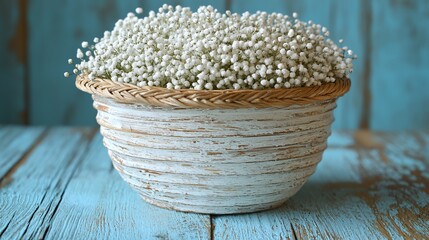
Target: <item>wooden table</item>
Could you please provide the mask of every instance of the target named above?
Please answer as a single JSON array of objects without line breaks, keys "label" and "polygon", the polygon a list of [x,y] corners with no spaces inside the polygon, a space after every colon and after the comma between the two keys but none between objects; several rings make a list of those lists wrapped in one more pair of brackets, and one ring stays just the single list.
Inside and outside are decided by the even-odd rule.
[{"label": "wooden table", "polygon": [[300,192],[279,209],[251,214],[217,216],[176,212],[158,208],[146,203],[133,191],[126,184],[113,169],[97,129],[1,127],[0,132],[0,239],[199,239],[403,239],[429,239],[429,133],[374,133],[366,131],[350,132],[334,132],[329,140],[329,146],[316,172]]}]

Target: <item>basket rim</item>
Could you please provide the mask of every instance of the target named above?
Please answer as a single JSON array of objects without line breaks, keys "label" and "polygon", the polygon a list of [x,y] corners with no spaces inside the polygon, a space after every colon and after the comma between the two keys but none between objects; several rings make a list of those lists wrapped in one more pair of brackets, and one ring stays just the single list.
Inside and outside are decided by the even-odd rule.
[{"label": "basket rim", "polygon": [[351,88],[351,82],[349,78],[338,79],[332,83],[325,83],[319,86],[287,88],[271,89],[260,89],[256,90],[250,89],[231,89],[219,90],[169,89],[161,87],[152,87],[148,86],[140,87],[132,84],[115,82],[109,79],[97,78],[91,81],[87,75],[80,74],[76,78],[76,87],[83,91],[97,96],[106,97],[124,103],[136,103],[155,107],[196,108],[253,108],[276,107],[285,107],[293,105],[300,105],[329,100],[334,100],[344,95]]}]

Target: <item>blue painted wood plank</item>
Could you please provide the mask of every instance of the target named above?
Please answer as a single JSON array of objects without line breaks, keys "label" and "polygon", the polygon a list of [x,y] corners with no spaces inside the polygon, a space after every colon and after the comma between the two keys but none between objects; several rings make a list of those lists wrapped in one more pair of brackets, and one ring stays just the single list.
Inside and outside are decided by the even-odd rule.
[{"label": "blue painted wood plank", "polygon": [[64,79],[63,72],[72,70],[71,66],[67,64],[67,59],[75,57],[76,50],[84,40],[91,41],[95,37],[100,37],[105,30],[111,30],[117,19],[125,17],[127,12],[132,11],[138,6],[138,2],[111,0],[106,1],[102,0],[87,1],[83,0],[73,1],[57,1],[35,0],[29,5],[28,16],[30,41],[29,42],[29,63],[31,67],[29,73],[32,109],[31,114],[32,125],[57,125],[61,124],[74,125],[96,125],[95,116],[95,111],[92,107],[92,100],[88,94],[79,91],[74,87],[74,78]]},{"label": "blue painted wood plank", "polygon": [[371,69],[370,74],[372,94],[371,115],[371,127],[380,130],[415,129],[429,129],[429,109],[426,105],[429,100],[429,34],[428,30],[429,20],[429,6],[426,1],[371,1],[372,16],[371,45],[370,60]]},{"label": "blue painted wood plank", "polygon": [[98,134],[91,144],[89,152],[71,180],[64,195],[49,229],[46,235],[46,239],[67,239],[71,238],[82,239],[88,238],[99,239],[210,239],[210,217],[207,215],[182,213],[159,208],[146,203],[124,182],[113,168],[106,149],[102,144],[102,137]]},{"label": "blue painted wood plank", "polygon": [[37,141],[41,136],[44,129],[39,127],[39,128],[10,127],[9,127],[2,127],[0,130],[0,182],[4,182],[9,180],[4,180],[6,174],[20,161],[24,161],[23,157],[30,151],[33,145],[37,145]]},{"label": "blue painted wood plank", "polygon": [[[304,21],[313,20],[313,22],[326,26],[330,31],[332,40],[337,41],[344,38],[344,44],[350,47],[359,56],[364,56],[366,30],[362,19],[364,10],[362,6],[362,1],[344,1],[330,0],[314,1],[310,0],[292,1],[287,1],[275,0],[262,2],[255,0],[231,0],[231,10],[234,12],[243,12],[247,11],[251,12],[262,11],[283,13],[291,16],[293,12],[297,12],[300,19]],[[364,62],[360,59],[355,62],[354,68],[354,72],[351,76],[352,82],[352,87],[349,93],[339,100],[337,108],[335,112],[335,121],[333,125],[333,129],[354,129],[358,128],[364,111],[363,102],[363,86],[362,79],[365,69]]]},{"label": "blue painted wood plank", "polygon": [[215,216],[213,217],[214,233],[213,232],[214,239],[249,239],[247,240],[256,239],[295,239],[294,233],[289,219],[279,215],[277,211],[266,211],[264,212],[250,214]]},{"label": "blue painted wood plank", "polygon": [[[375,134],[365,131],[360,131],[355,134],[334,133],[330,140],[330,145],[316,171],[309,181],[298,194],[293,197],[281,208],[265,212],[246,215],[232,216],[220,216],[214,218],[214,238],[228,237],[239,239],[268,239],[272,236],[282,236],[284,229],[291,227],[296,238],[301,239],[425,239],[429,230],[429,219],[425,216],[429,202],[429,134]],[[265,223],[271,220],[271,224]]]},{"label": "blue painted wood plank", "polygon": [[[353,134],[335,132],[329,140],[329,147],[317,171],[300,192],[279,209],[252,214],[217,216],[213,218],[213,229],[209,216],[175,212],[158,208],[145,203],[127,186],[113,170],[99,135],[91,140],[91,132],[75,129],[59,128],[50,130],[40,143],[27,153],[26,161],[12,173],[12,181],[0,186],[0,238],[9,239],[17,238],[32,239],[36,238],[59,239],[92,237],[106,239],[155,239],[160,238],[191,239],[227,238],[234,239],[309,238],[320,239],[333,238],[346,239],[361,238],[394,239],[407,238],[424,239],[429,229],[429,220],[425,216],[429,201],[429,133],[376,134],[366,131],[359,131]],[[30,136],[40,134],[41,130],[29,129],[27,133],[20,128],[0,128],[0,159],[14,157],[9,149],[23,149],[37,138]]]},{"label": "blue painted wood plank", "polygon": [[0,1],[0,27],[1,31],[0,38],[0,81],[2,86],[0,88],[0,124],[20,124],[25,123],[26,117],[24,102],[24,85],[25,61],[25,49],[23,49],[24,42],[20,38],[22,37],[24,20],[20,6],[23,1]]},{"label": "blue painted wood plank", "polygon": [[0,238],[5,239],[41,239],[49,227],[50,220],[54,213],[64,191],[70,179],[80,162],[82,156],[85,152],[90,136],[90,132],[85,130],[78,130],[63,128],[49,131],[41,143],[28,155],[26,160],[11,176],[12,180],[0,188],[0,210],[1,214],[0,219]]},{"label": "blue painted wood plank", "polygon": [[[365,183],[360,184],[362,180],[358,170],[360,167],[359,160],[355,151],[346,149],[336,149],[332,151],[328,149],[325,153],[324,158],[318,167],[316,172],[304,186],[299,193],[288,202],[285,207],[278,210],[284,214],[292,223],[298,238],[325,239],[361,239],[365,238],[384,239],[383,235],[375,225],[377,217],[369,205],[365,202],[366,198],[358,196],[360,193],[365,194],[366,188]],[[370,202],[373,199],[368,197]]]}]

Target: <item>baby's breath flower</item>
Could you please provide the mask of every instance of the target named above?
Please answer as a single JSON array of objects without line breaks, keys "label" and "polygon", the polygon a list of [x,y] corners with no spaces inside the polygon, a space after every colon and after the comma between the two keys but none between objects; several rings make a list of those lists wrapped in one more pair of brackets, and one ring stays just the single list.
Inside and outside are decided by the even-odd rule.
[{"label": "baby's breath flower", "polygon": [[[298,14],[293,12],[292,17],[275,13],[257,12],[253,14],[246,12],[241,15],[227,11],[223,15],[211,6],[200,7],[195,13],[188,8],[174,7],[165,4],[156,12],[150,11],[147,17],[140,18],[135,15],[143,12],[143,8],[136,8],[134,13],[128,13],[126,17],[117,21],[112,31],[104,31],[103,38],[93,38],[94,46],[85,41],[80,44],[84,52],[78,48],[75,56],[79,59],[73,71],[74,74],[87,74],[89,79],[108,78],[116,82],[134,84],[141,87],[148,86],[157,86],[172,89],[208,89],[252,89],[287,88],[305,86],[317,86],[323,83],[334,82],[337,78],[347,77],[352,71],[352,60],[357,57],[346,47],[338,46],[328,38],[329,30],[311,21],[305,22],[298,20]],[[68,77],[70,73],[66,72],[64,76]],[[70,58],[69,64],[73,64]]]},{"label": "baby's breath flower", "polygon": [[142,14],[143,13],[143,9],[141,7],[137,7],[139,8],[136,8],[135,12],[138,14]]},{"label": "baby's breath flower", "polygon": [[89,43],[87,41],[83,41],[81,44],[82,48],[87,48]]},{"label": "baby's breath flower", "polygon": [[76,56],[78,59],[82,59],[84,56],[83,51],[82,53],[81,49],[77,49],[77,52]]}]

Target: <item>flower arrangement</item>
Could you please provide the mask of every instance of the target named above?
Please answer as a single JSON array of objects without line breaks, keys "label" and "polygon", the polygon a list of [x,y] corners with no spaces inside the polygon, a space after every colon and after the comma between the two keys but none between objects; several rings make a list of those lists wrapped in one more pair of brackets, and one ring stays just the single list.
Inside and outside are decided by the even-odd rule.
[{"label": "flower arrangement", "polygon": [[346,47],[340,47],[331,40],[327,29],[310,21],[302,23],[295,12],[291,17],[280,14],[263,12],[234,14],[229,11],[222,14],[210,6],[200,7],[196,13],[187,8],[164,5],[157,13],[151,11],[147,17],[138,18],[143,11],[140,7],[123,19],[118,21],[111,32],[105,32],[103,38],[95,38],[92,45],[85,41],[77,52],[78,63],[68,62],[75,65],[76,87],[92,95],[104,144],[115,167],[124,180],[137,190],[145,201],[160,207],[182,211],[212,214],[227,214],[260,211],[279,206],[296,193],[314,171],[323,154],[330,131],[336,100],[350,89],[350,79],[346,77],[352,70],[353,52]]},{"label": "flower arrangement", "polygon": [[[86,74],[89,79],[102,78],[121,83],[130,83],[140,87],[151,86],[178,89],[212,90],[217,89],[253,89],[286,88],[320,85],[347,77],[352,71],[353,66],[352,62],[356,57],[349,48],[337,46],[329,37],[329,30],[311,21],[304,22],[297,19],[298,15],[294,12],[292,17],[277,13],[270,14],[263,12],[237,14],[226,11],[223,15],[211,6],[202,6],[194,13],[188,8],[163,5],[157,13],[151,11],[147,17],[141,18],[137,16],[144,11],[140,8],[136,8],[136,14],[129,12],[126,18],[117,21],[113,30],[104,32],[103,38],[94,38],[93,45],[85,41],[77,51],[78,63],[74,64],[73,60],[69,58],[69,63],[75,65],[74,74]],[[65,77],[71,75],[66,71]]]}]

